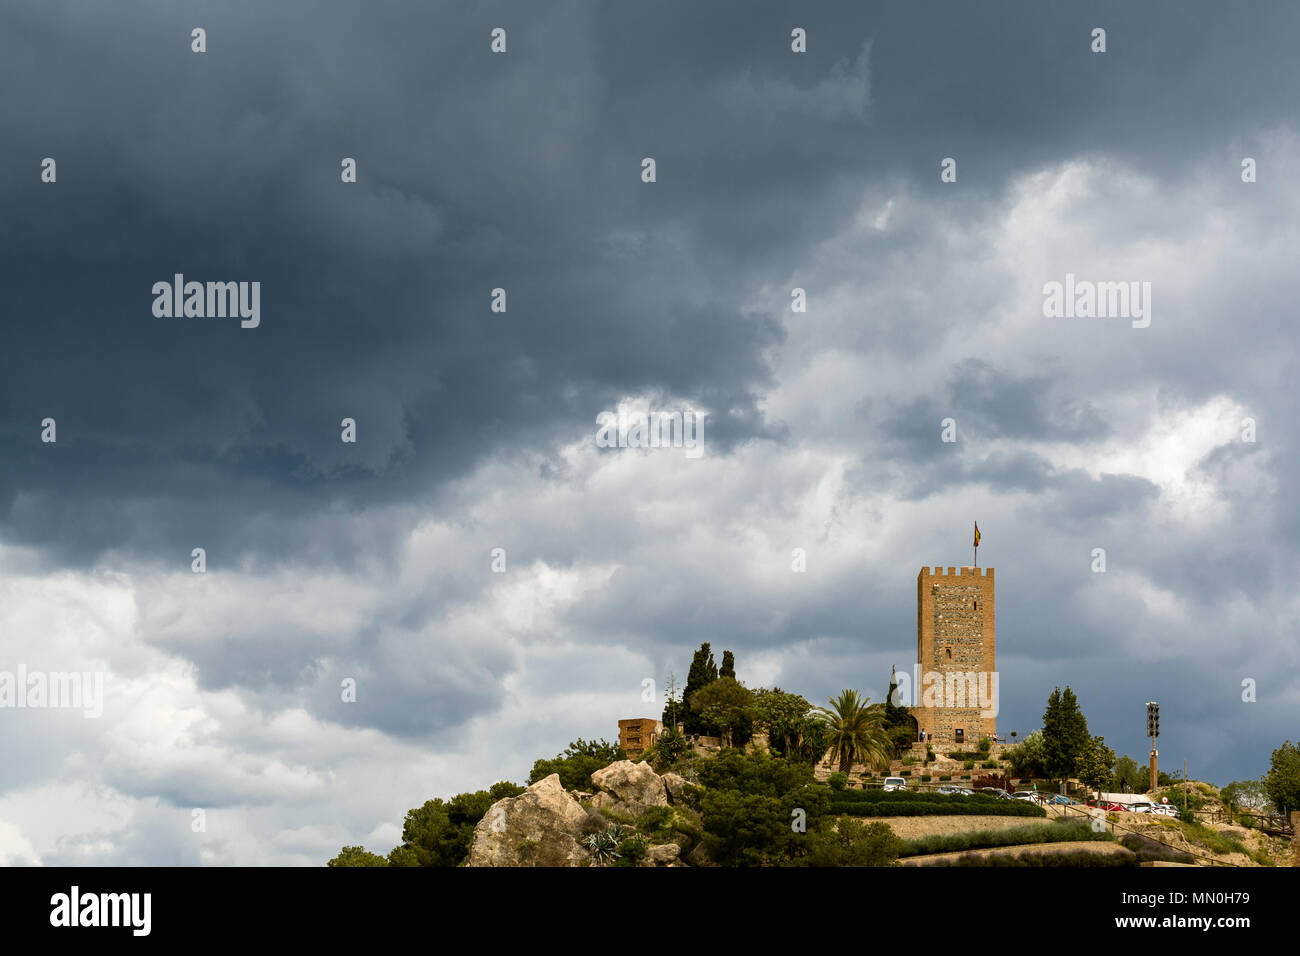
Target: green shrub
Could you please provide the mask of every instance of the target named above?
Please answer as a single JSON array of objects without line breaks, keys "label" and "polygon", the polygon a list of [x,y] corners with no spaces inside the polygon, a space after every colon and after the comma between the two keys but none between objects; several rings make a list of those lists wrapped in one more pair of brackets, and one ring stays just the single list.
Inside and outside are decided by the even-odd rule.
[{"label": "green shrub", "polygon": [[638,831],[661,843],[669,841],[674,831],[675,814],[671,808],[664,806],[649,807],[637,820],[636,824]]},{"label": "green shrub", "polygon": [[987,737],[981,737],[978,743],[977,748],[980,753],[987,754],[990,752],[991,746],[991,740]]},{"label": "green shrub", "polygon": [[604,740],[588,741],[579,738],[568,746],[565,751],[552,760],[536,760],[529,777],[529,784],[535,783],[556,772],[560,777],[561,783],[567,790],[592,791],[591,774],[628,757],[620,746]]},{"label": "green shrub", "polygon": [[846,789],[848,781],[848,777],[846,773],[842,772],[831,773],[826,784],[833,790],[838,792]]},{"label": "green shrub", "polygon": [[968,770],[973,770],[975,766],[975,762],[972,760],[966,760],[963,764],[963,769]]},{"label": "green shrub", "polygon": [[932,748],[927,745],[926,754],[926,760],[931,762],[935,760],[935,754]]},{"label": "green shrub", "polygon": [[910,769],[905,769],[900,771],[900,776],[905,777],[909,777],[912,772]]},{"label": "green shrub", "polygon": [[815,782],[812,766],[758,753],[744,753],[728,748],[712,759],[701,763],[695,769],[704,790],[700,798],[700,823],[705,835],[704,845],[713,861],[724,866],[786,865],[808,851],[807,834],[791,830],[792,810],[804,809],[809,833],[819,826],[832,798],[862,793],[856,790],[839,793]]},{"label": "green shrub", "polygon": [[928,774],[922,774],[920,778],[922,782],[928,782],[932,780],[932,775],[927,773]]},{"label": "green shrub", "polygon": [[981,764],[982,768],[987,769],[995,769],[999,766],[997,761],[989,760]]},{"label": "green shrub", "polygon": [[885,823],[863,823],[855,820],[841,819],[833,830],[830,826],[820,827],[808,833],[808,854],[795,859],[795,864],[819,867],[872,866],[887,866],[895,863],[904,843]]},{"label": "green shrub", "polygon": [[1251,853],[1240,838],[1234,834],[1224,833],[1204,825],[1194,819],[1188,820],[1185,814],[1180,820],[1184,835],[1188,840],[1216,853],[1240,853],[1247,856]]},{"label": "green shrub", "polygon": [[[1025,801],[1009,801],[986,796],[972,797],[929,793],[864,791],[836,795],[830,806],[831,813],[860,817],[978,815],[1046,818],[1046,809]],[[859,799],[873,796],[904,799]]]},{"label": "green shrub", "polygon": [[638,835],[633,835],[622,840],[617,846],[617,858],[613,866],[635,866],[648,856],[648,846],[644,838]]},{"label": "green shrub", "polygon": [[326,863],[327,867],[338,867],[371,868],[386,867],[390,865],[386,858],[365,850],[363,846],[356,845],[352,846],[344,846],[338,855]]},{"label": "green shrub", "polygon": [[951,781],[951,775],[945,774],[944,775],[940,775],[939,779],[941,782],[946,781]]},{"label": "green shrub", "polygon": [[[438,798],[426,802],[423,806],[409,810],[403,825],[402,843],[391,850],[387,857],[388,865],[406,867],[458,867],[468,855],[475,828],[494,802],[503,798],[516,796],[523,792],[522,787],[504,781],[493,785],[488,790],[458,794],[447,801]],[[359,857],[355,862],[364,861],[366,857]]]}]

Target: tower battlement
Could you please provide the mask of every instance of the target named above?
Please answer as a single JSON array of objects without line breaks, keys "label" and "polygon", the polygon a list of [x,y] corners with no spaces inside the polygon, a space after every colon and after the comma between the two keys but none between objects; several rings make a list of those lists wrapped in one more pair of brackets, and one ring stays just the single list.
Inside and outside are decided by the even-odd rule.
[{"label": "tower battlement", "polygon": [[951,566],[945,568],[937,566],[932,569],[928,567],[923,567],[920,572],[920,577],[935,576],[961,576],[984,577],[994,577],[994,568],[980,568],[969,566],[964,566],[959,568]]}]

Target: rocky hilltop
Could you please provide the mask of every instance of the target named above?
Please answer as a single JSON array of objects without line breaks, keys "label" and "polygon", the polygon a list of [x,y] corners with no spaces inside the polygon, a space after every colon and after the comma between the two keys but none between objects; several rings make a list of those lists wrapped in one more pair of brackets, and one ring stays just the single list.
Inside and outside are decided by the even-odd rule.
[{"label": "rocky hilltop", "polygon": [[[642,838],[646,851],[638,866],[684,866],[683,858],[695,842],[689,835],[698,819],[685,803],[690,787],[677,773],[658,774],[647,764],[622,759],[592,774],[593,794],[565,790],[557,773],[541,779],[518,796],[501,799],[492,805],[476,827],[466,866],[587,866],[600,863],[599,855],[587,846],[586,839],[622,827],[624,836]],[[635,832],[628,826],[654,807],[667,808],[659,817],[664,823],[652,832]],[[697,847],[688,859],[695,864],[707,862]],[[673,829],[676,822],[685,829]]]}]

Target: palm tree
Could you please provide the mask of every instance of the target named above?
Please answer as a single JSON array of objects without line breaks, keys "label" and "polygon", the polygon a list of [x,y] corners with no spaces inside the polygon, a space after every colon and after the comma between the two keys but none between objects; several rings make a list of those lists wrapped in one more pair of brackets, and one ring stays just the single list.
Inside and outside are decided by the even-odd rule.
[{"label": "palm tree", "polygon": [[892,757],[893,747],[883,727],[883,712],[870,710],[870,698],[860,696],[857,691],[845,689],[836,699],[828,698],[831,707],[816,707],[813,715],[830,729],[830,751],[832,760],[838,759],[840,771],[847,773],[854,762],[887,767]]}]

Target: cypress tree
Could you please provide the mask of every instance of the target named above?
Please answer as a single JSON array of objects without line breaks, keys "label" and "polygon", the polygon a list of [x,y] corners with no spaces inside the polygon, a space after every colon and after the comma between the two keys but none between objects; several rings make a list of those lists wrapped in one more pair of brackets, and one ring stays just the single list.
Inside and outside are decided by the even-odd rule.
[{"label": "cypress tree", "polygon": [[1080,709],[1076,697],[1069,685],[1063,691],[1057,686],[1049,697],[1043,720],[1043,747],[1045,768],[1050,775],[1059,779],[1065,779],[1076,772],[1080,760],[1092,743],[1085,718]]},{"label": "cypress tree", "polygon": [[724,650],[722,663],[718,673],[719,678],[729,677],[734,680],[736,677],[733,652],[729,650]]},{"label": "cypress tree", "polygon": [[702,717],[690,708],[690,699],[693,694],[717,679],[719,675],[709,642],[703,642],[694,655],[688,674],[686,685],[683,691],[683,707],[682,720],[687,734],[705,734],[707,729]]}]

